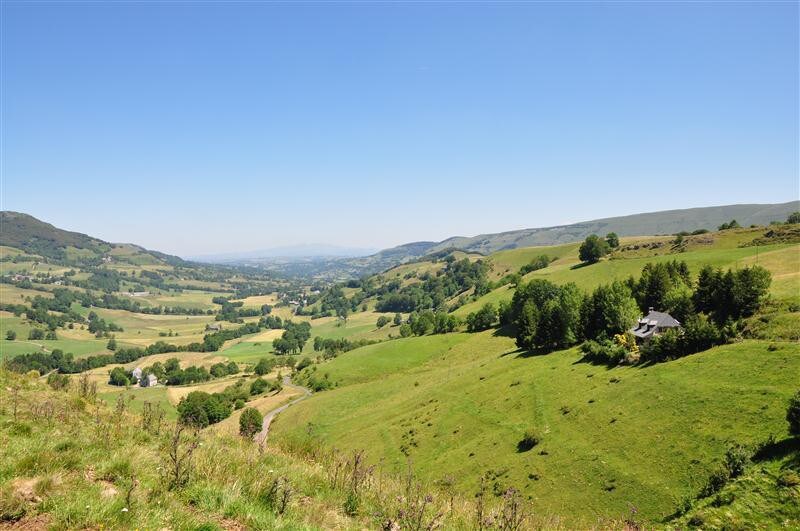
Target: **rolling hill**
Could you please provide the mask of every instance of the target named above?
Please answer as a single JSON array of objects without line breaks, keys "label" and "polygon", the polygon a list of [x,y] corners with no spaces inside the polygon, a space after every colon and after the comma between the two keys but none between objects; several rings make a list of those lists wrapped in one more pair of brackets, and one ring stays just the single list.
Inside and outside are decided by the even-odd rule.
[{"label": "rolling hill", "polygon": [[[581,241],[590,234],[604,235],[612,231],[621,236],[669,235],[684,231],[690,232],[698,229],[715,230],[722,224],[735,219],[741,226],[766,225],[774,221],[785,221],[790,213],[800,210],[800,201],[791,201],[780,204],[748,204],[693,208],[646,213],[600,219],[558,226],[523,229],[469,237],[455,236],[439,242],[427,241],[413,242],[382,250],[372,255],[348,258],[297,256],[291,258],[254,260],[257,256],[249,255],[247,259],[238,259],[240,263],[258,263],[261,267],[289,275],[337,280],[375,274],[400,264],[420,259],[428,255],[452,249],[487,255],[498,251],[538,246],[550,246]],[[212,256],[206,261],[216,261]]]},{"label": "rolling hill", "polygon": [[176,265],[185,263],[181,258],[155,251],[151,251],[132,244],[118,244],[106,242],[81,233],[63,230],[27,214],[3,210],[0,214],[0,245],[21,250],[32,255],[37,255],[61,261],[90,260],[100,261],[104,256],[115,255],[120,261],[136,263],[143,259],[161,263]]}]

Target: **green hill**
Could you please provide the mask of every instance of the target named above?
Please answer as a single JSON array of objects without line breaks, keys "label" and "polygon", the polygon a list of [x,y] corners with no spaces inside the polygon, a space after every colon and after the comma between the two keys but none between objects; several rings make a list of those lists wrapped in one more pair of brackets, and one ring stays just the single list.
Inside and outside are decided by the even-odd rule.
[{"label": "green hill", "polygon": [[184,262],[180,258],[129,244],[112,244],[80,233],[63,230],[27,214],[3,210],[0,214],[0,245],[18,249],[30,254],[62,261],[99,260],[108,255],[115,255],[119,260],[134,263],[150,262],[155,263],[180,264]]},{"label": "green hill", "polygon": [[[791,225],[780,228],[739,229],[689,236],[676,243],[675,237],[625,238],[610,257],[590,266],[579,264],[576,244],[501,251],[482,258],[492,264],[491,278],[500,278],[544,254],[556,259],[549,266],[527,274],[523,279],[544,278],[559,284],[574,282],[584,292],[611,281],[638,275],[646,262],[685,261],[694,277],[703,265],[736,269],[756,263],[772,272],[771,301],[758,316],[746,320],[743,340],[662,364],[609,367],[586,363],[578,347],[546,354],[517,350],[513,339],[496,331],[421,336],[362,347],[305,369],[299,380],[326,380],[334,386],[284,413],[273,426],[279,441],[288,447],[317,446],[359,449],[397,471],[411,464],[428,481],[454,481],[459,492],[475,492],[481,476],[488,476],[496,493],[511,487],[519,489],[544,513],[568,515],[567,526],[588,527],[597,516],[622,519],[632,511],[649,523],[665,523],[700,492],[732,444],[740,444],[752,448],[773,437],[778,441],[786,439],[785,405],[800,383],[800,310],[800,248]],[[797,499],[797,489],[787,491],[775,482],[746,495],[758,501],[730,506],[737,511],[729,517],[702,507],[711,501],[690,502],[684,523],[700,512],[713,522],[774,522],[777,514],[792,525],[800,525],[800,514],[780,510],[780,500]],[[445,263],[422,260],[392,269],[372,280],[384,286],[388,282],[416,283],[421,275],[439,276]],[[515,288],[503,285],[455,310],[461,317],[487,303],[511,298]],[[540,439],[533,449],[521,452],[518,444],[529,429]],[[748,474],[759,475],[756,463]]]}]

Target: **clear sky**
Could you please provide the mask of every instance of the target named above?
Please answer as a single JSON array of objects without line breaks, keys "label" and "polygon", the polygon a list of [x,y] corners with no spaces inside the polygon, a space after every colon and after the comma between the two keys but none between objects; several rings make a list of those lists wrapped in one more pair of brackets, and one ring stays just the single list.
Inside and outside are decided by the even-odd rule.
[{"label": "clear sky", "polygon": [[798,198],[798,3],[780,3],[296,3],[218,2],[18,3],[2,1],[2,208],[26,212],[61,227],[182,255],[235,251],[305,243],[385,247],[410,241],[550,225],[639,212],[719,204],[787,201]]}]

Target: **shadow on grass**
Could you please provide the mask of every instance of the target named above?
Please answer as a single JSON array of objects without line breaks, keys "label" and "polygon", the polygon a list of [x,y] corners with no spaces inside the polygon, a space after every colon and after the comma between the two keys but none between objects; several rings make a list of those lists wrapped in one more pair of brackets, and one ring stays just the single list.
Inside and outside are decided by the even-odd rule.
[{"label": "shadow on grass", "polygon": [[590,262],[581,262],[570,267],[570,270],[575,270],[580,269],[594,264]]},{"label": "shadow on grass", "polygon": [[513,326],[509,325],[495,329],[493,333],[493,337],[507,337],[511,338],[515,337],[515,332]]},{"label": "shadow on grass", "polygon": [[510,351],[502,353],[499,357],[512,356],[523,359],[528,358],[542,356],[546,355],[552,352],[552,349],[545,349],[543,348],[530,350],[518,348],[517,349]]},{"label": "shadow on grass", "polygon": [[752,462],[761,462],[779,459],[782,459],[788,456],[793,456],[792,462],[796,464],[800,463],[800,437],[789,437],[782,440],[768,443],[761,446],[752,458]]}]

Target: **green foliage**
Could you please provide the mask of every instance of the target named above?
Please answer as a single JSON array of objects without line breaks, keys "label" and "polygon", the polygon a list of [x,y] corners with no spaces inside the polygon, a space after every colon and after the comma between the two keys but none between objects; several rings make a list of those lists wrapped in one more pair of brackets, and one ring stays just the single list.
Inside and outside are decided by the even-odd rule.
[{"label": "green foliage", "polygon": [[387,325],[390,321],[390,320],[387,316],[381,315],[377,320],[376,324],[377,328],[381,328]]},{"label": "green foliage", "polygon": [[540,255],[532,260],[527,264],[521,267],[519,271],[519,275],[523,276],[531,272],[543,269],[547,267],[554,259],[553,259],[546,255]]},{"label": "green foliage", "polygon": [[617,234],[613,232],[611,232],[606,235],[605,241],[609,248],[613,249],[619,247],[619,238]]},{"label": "green foliage", "polygon": [[130,385],[130,375],[124,368],[120,367],[115,367],[110,373],[109,382],[107,382],[111,385],[118,386],[125,386]]},{"label": "green foliage", "polygon": [[729,222],[719,225],[718,230],[721,231],[732,229],[740,228],[740,226],[738,222],[734,219]]},{"label": "green foliage", "polygon": [[181,423],[198,428],[203,428],[207,426],[218,422],[230,416],[232,409],[232,401],[226,396],[222,394],[216,393],[211,394],[200,391],[193,391],[183,398],[182,398],[177,407],[179,415],[179,419]]},{"label": "green foliage", "polygon": [[745,267],[735,271],[729,270],[723,274],[722,269],[715,269],[710,266],[706,266],[700,272],[693,300],[696,310],[711,315],[718,324],[722,324],[731,319],[737,319],[753,315],[758,309],[766,298],[771,282],[771,274],[765,268],[758,266]]},{"label": "green foliage", "polygon": [[256,408],[248,407],[242,411],[239,421],[239,434],[246,438],[251,438],[262,429],[263,416]]},{"label": "green foliage", "polygon": [[266,380],[262,378],[258,378],[252,382],[250,386],[250,395],[255,396],[261,394],[270,388],[270,384]]},{"label": "green foliage", "polygon": [[787,218],[786,223],[791,224],[796,224],[800,223],[800,211],[798,211],[791,213]]},{"label": "green foliage", "polygon": [[475,332],[488,329],[495,325],[498,318],[498,313],[493,303],[486,303],[478,311],[469,314],[466,319],[466,323],[468,331]]},{"label": "green foliage", "polygon": [[[660,311],[669,311],[667,299],[678,307],[687,302],[680,299],[680,295],[675,295],[675,291],[682,292],[691,286],[692,281],[687,262],[674,260],[667,262],[647,263],[643,268],[639,280],[635,282],[632,278],[628,280],[628,284],[637,301],[642,312],[646,312],[650,307]],[[693,308],[686,308],[686,313],[691,313]]]},{"label": "green foliage", "polygon": [[580,331],[580,322],[581,294],[574,284],[558,286],[544,279],[535,279],[527,283],[519,286],[514,295],[509,312],[516,329],[517,346],[527,349],[542,348],[550,349],[568,346],[576,342]]},{"label": "green foliage", "polygon": [[639,315],[639,308],[631,293],[630,289],[623,283],[616,281],[610,284],[597,287],[584,301],[581,310],[582,333],[585,338],[611,337],[629,330]]},{"label": "green foliage", "polygon": [[10,341],[12,341],[16,340],[17,335],[16,331],[12,330],[8,330],[6,334],[6,339]]},{"label": "green foliage", "polygon": [[582,262],[589,263],[595,263],[608,253],[608,245],[606,241],[593,234],[587,237],[581,245],[579,249],[579,258]]},{"label": "green foliage", "polygon": [[254,371],[256,375],[261,376],[265,375],[271,372],[275,365],[275,361],[269,358],[261,358],[255,366]]},{"label": "green foliage", "polygon": [[437,275],[427,275],[421,282],[402,287],[399,282],[385,285],[380,292],[374,293],[379,296],[376,305],[376,310],[380,312],[419,312],[423,310],[441,308],[447,300],[473,288],[477,295],[482,295],[488,291],[487,275],[489,270],[487,263],[481,260],[473,262],[465,258],[461,260],[449,261],[443,270]]}]

